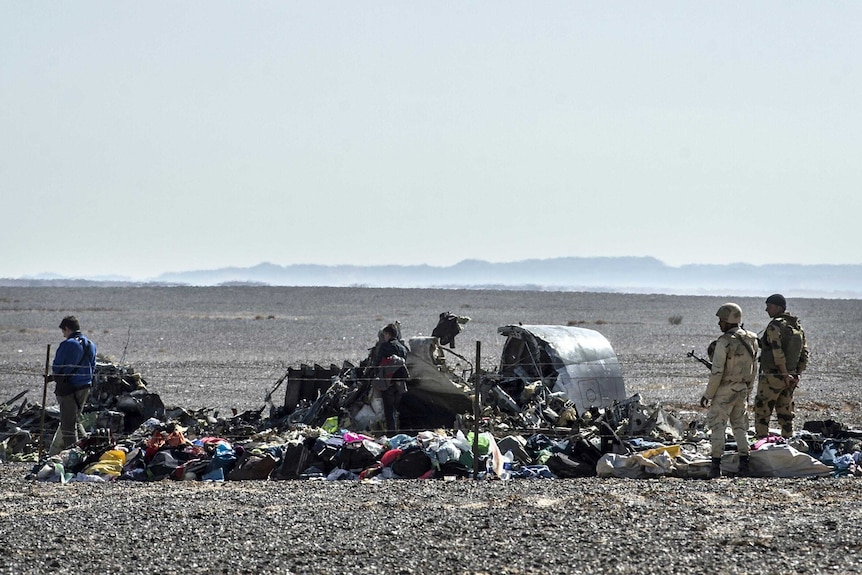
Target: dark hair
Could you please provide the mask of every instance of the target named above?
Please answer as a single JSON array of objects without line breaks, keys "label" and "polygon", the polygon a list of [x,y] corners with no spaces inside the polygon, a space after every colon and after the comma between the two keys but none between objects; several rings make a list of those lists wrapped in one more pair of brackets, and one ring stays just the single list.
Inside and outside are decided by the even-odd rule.
[{"label": "dark hair", "polygon": [[67,328],[73,331],[80,331],[80,325],[78,319],[74,315],[70,315],[63,318],[59,326],[60,329]]},{"label": "dark hair", "polygon": [[394,324],[390,323],[385,326],[382,331],[385,333],[387,333],[393,337],[393,338],[397,338],[398,334],[398,332],[397,328]]}]

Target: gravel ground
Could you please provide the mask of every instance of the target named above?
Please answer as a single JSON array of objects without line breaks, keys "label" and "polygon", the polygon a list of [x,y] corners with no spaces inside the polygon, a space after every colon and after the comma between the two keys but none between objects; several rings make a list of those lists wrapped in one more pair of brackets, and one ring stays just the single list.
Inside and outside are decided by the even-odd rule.
[{"label": "gravel ground", "polygon": [[[710,573],[862,573],[861,481],[855,479],[587,480],[488,481],[290,482],[47,484],[24,480],[28,465],[0,464],[0,573],[88,572],[163,573]],[[134,365],[168,405],[245,409],[262,406],[262,397],[289,365],[359,362],[385,322],[401,319],[405,335],[429,334],[440,312],[447,310],[473,318],[457,341],[458,351],[473,360],[476,341],[482,341],[482,366],[492,368],[503,344],[495,329],[508,323],[572,323],[599,330],[610,340],[621,362],[628,392],[684,410],[694,410],[706,382],[706,369],[684,355],[690,350],[702,351],[718,335],[714,312],[726,300],[741,303],[748,328],[760,332],[767,322],[761,298],[460,290],[405,290],[282,288],[0,288],[0,394],[6,398],[28,388],[30,401],[39,401],[46,343],[59,344],[59,318],[75,312],[103,353]],[[859,384],[862,373],[862,302],[855,300],[791,300],[790,311],[801,316],[812,348],[812,365],[798,392],[797,411],[800,420],[833,418],[854,426],[862,425]],[[675,315],[683,316],[679,325],[668,322]]]},{"label": "gravel ground", "polygon": [[862,573],[862,509],[862,482],[851,479],[606,480],[426,481],[403,480],[377,483],[341,482],[175,482],[54,485],[21,481],[27,468],[19,464],[0,465],[0,572],[5,573],[307,573],[311,574],[546,573],[749,573]]}]

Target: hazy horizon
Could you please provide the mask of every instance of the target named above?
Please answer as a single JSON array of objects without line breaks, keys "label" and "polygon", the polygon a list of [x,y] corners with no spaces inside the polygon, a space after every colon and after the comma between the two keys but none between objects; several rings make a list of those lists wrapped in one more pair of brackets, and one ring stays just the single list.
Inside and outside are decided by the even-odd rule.
[{"label": "hazy horizon", "polygon": [[48,274],[23,278],[0,278],[0,285],[14,286],[65,285],[147,285],[222,286],[239,285],[329,287],[343,287],[475,289],[542,291],[587,291],[613,293],[651,293],[685,295],[721,295],[760,296],[778,291],[792,297],[841,298],[862,299],[862,265],[808,265],[696,264],[670,266],[654,258],[553,258],[494,263],[477,260],[465,260],[453,266],[400,265],[374,266],[329,266],[316,264],[283,266],[265,262],[249,267],[235,267],[167,272],[156,277],[138,280],[120,276],[101,276],[77,278]]},{"label": "hazy horizon", "polygon": [[280,264],[268,261],[262,261],[249,265],[228,265],[211,268],[193,268],[165,270],[152,276],[113,274],[114,273],[85,275],[81,274],[66,275],[48,270],[30,275],[13,276],[0,276],[6,279],[76,279],[91,280],[95,278],[114,278],[136,282],[158,281],[160,277],[176,274],[208,272],[230,269],[250,270],[263,266],[273,266],[282,268],[299,267],[318,267],[327,268],[350,267],[372,268],[381,267],[415,267],[450,268],[472,262],[495,264],[514,264],[528,262],[548,262],[570,258],[582,260],[651,260],[669,268],[677,269],[695,266],[750,266],[756,268],[787,265],[794,266],[856,266],[861,264],[848,263],[844,264],[824,264],[812,263],[808,264],[788,261],[758,264],[741,261],[735,261],[718,264],[706,262],[688,262],[675,265],[663,261],[659,258],[648,256],[562,256],[556,257],[495,261],[479,258],[466,258],[451,264],[442,264],[414,263],[406,264],[394,262],[362,265],[351,263],[341,263],[329,264],[310,262],[302,262],[290,264]]}]

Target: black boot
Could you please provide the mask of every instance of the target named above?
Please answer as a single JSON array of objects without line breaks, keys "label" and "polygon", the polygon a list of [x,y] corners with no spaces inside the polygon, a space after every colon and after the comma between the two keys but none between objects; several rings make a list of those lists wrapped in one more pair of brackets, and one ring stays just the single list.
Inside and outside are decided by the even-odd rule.
[{"label": "black boot", "polygon": [[751,477],[751,472],[749,466],[750,457],[746,455],[747,456],[740,456],[737,476],[742,477]]},{"label": "black boot", "polygon": [[709,479],[713,479],[721,477],[721,458],[717,458],[713,457],[708,477]]}]

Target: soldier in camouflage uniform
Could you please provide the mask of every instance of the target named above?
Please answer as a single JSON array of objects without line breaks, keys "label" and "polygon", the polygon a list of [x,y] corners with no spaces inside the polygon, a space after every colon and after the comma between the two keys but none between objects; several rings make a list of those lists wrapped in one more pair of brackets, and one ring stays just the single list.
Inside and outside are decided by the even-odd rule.
[{"label": "soldier in camouflage uniform", "polygon": [[773,294],[766,299],[766,312],[772,318],[761,338],[760,374],[755,402],[755,434],[759,439],[768,436],[770,419],[774,409],[781,429],[781,435],[786,438],[792,437],[794,412],[793,394],[798,384],[801,373],[808,367],[808,351],[803,330],[798,318],[786,312],[787,302],[781,294]]},{"label": "soldier in camouflage uniform", "polygon": [[716,312],[722,334],[716,341],[712,357],[712,366],[708,385],[700,401],[701,407],[708,407],[707,424],[711,431],[711,449],[712,463],[709,474],[710,478],[721,477],[721,458],[725,448],[727,426],[729,421],[736,442],[739,459],[739,476],[750,476],[748,434],[749,422],[747,405],[756,374],[755,366],[758,349],[757,335],[740,327],[742,316],[741,308],[736,303],[725,303]]}]

